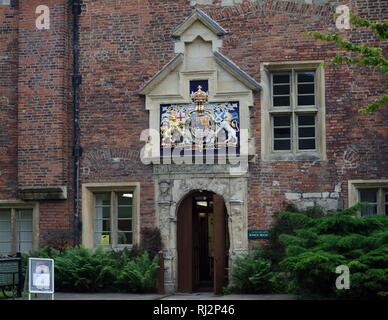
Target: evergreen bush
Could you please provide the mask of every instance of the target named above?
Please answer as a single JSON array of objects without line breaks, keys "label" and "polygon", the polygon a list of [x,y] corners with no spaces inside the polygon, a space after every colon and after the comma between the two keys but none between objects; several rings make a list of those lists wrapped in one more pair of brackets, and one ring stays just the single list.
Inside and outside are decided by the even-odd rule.
[{"label": "evergreen bush", "polygon": [[[247,254],[237,258],[232,273],[235,284],[240,291],[251,292],[276,293],[296,293],[302,296],[326,298],[355,298],[359,299],[380,298],[388,298],[388,216],[377,216],[359,217],[355,214],[361,207],[356,206],[330,215],[325,215],[317,208],[304,212],[298,212],[293,207],[276,215],[276,221],[271,232],[271,239],[261,248],[255,247]],[[348,266],[350,271],[350,290],[336,288],[336,279],[340,274],[336,274],[336,268],[341,265]]]},{"label": "evergreen bush", "polygon": [[[288,212],[280,213],[276,228],[285,230],[281,224],[286,221],[287,230],[272,242],[278,241],[277,248],[281,249],[277,256],[280,270],[291,274],[291,278],[296,284],[297,293],[337,298],[381,298],[387,296],[388,288],[388,217],[382,216],[357,217],[355,213],[360,207],[355,207],[335,214],[311,218],[306,213],[304,218],[298,213],[292,213]],[[350,290],[340,290],[336,288],[336,278],[340,275],[335,272],[338,265],[345,265],[349,267],[350,273]],[[270,244],[267,250],[272,249]]]}]

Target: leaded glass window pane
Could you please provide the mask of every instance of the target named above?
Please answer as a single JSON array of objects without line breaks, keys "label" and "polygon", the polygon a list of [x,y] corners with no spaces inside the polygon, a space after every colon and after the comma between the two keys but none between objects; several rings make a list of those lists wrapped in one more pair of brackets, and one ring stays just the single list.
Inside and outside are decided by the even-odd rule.
[{"label": "leaded glass window pane", "polygon": [[378,189],[361,189],[359,190],[360,196],[360,200],[363,204],[364,205],[361,211],[361,215],[364,216],[368,216],[377,214],[377,199]]}]

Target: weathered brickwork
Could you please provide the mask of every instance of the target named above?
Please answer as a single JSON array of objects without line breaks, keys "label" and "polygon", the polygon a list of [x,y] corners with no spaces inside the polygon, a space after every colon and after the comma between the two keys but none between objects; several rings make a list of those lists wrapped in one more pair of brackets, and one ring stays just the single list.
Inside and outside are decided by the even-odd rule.
[{"label": "weathered brickwork", "polygon": [[[304,32],[334,30],[333,14],[338,3],[349,4],[349,1],[297,1],[255,0],[251,1],[129,0],[84,0],[80,20],[80,71],[82,78],[80,93],[80,121],[82,154],[80,175],[81,183],[140,182],[140,228],[155,226],[155,200],[152,167],[144,165],[139,161],[139,153],[144,144],[139,138],[142,131],[148,128],[149,121],[139,89],[167,63],[175,56],[172,30],[191,13],[194,3],[231,33],[224,37],[223,47],[219,50],[260,83],[260,67],[262,62],[318,60],[330,61],[338,51],[334,45],[314,40]],[[71,20],[70,9],[65,0],[49,0],[43,3],[51,8],[51,30],[37,31],[35,27],[35,8],[42,3],[38,0],[19,1],[19,8],[0,7],[0,126],[0,199],[16,199],[18,187],[68,186],[68,200],[40,201],[40,235],[54,228],[71,228],[72,202],[72,164],[71,154],[72,132],[70,40],[71,42]],[[325,66],[327,161],[260,161],[261,113],[260,93],[255,95],[255,105],[251,110],[252,132],[256,140],[257,160],[249,165],[248,225],[252,228],[267,229],[273,221],[274,214],[295,200],[306,199],[311,202],[315,199],[330,201],[331,208],[348,206],[347,181],[351,179],[388,179],[388,109],[383,109],[370,116],[361,115],[357,110],[375,99],[382,91],[383,78],[380,74],[358,68]],[[364,17],[375,19],[388,19],[386,0],[367,1],[351,1],[352,9]],[[343,35],[371,44],[377,43],[375,38],[365,30],[343,31]]]},{"label": "weathered brickwork", "polygon": [[[37,30],[35,25],[36,7],[42,3],[38,1],[12,1],[12,6],[0,6],[1,37],[0,46],[0,102],[1,106],[0,121],[1,125],[0,138],[0,200],[19,200],[19,191],[25,188],[35,188],[59,186],[67,187],[69,199],[71,199],[71,171],[69,167],[71,160],[71,85],[70,70],[71,64],[69,52],[70,33],[68,1],[45,1],[51,12],[50,30]],[[39,233],[41,240],[48,229],[71,229],[71,201],[60,201],[41,202],[39,208]]]},{"label": "weathered brickwork", "polygon": [[18,31],[18,16],[16,7],[0,6],[0,100],[0,128],[0,199],[8,199],[15,198],[17,193],[17,99],[17,82],[18,50],[18,41],[17,37]]},{"label": "weathered brickwork", "polygon": [[50,30],[37,30],[35,24],[36,15],[35,8],[42,3],[38,0],[19,2],[19,39],[18,46],[19,54],[18,77],[18,171],[19,187],[53,186],[64,185],[66,181],[67,160],[68,154],[66,149],[67,141],[67,114],[70,110],[67,104],[68,89],[66,85],[67,79],[70,75],[66,67],[67,52],[66,39],[69,31],[67,26],[68,14],[66,6],[67,1],[52,0],[45,3],[50,9]]}]

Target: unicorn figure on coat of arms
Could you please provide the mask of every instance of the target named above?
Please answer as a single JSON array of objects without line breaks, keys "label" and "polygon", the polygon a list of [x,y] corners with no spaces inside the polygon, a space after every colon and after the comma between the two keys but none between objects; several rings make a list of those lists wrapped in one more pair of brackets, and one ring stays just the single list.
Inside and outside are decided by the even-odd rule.
[{"label": "unicorn figure on coat of arms", "polygon": [[223,104],[225,105],[218,106],[215,111],[214,117],[218,128],[215,134],[216,137],[223,129],[227,134],[227,139],[223,143],[230,144],[237,144],[238,142],[237,133],[239,130],[238,122],[229,111],[233,107],[229,104],[230,105]]}]

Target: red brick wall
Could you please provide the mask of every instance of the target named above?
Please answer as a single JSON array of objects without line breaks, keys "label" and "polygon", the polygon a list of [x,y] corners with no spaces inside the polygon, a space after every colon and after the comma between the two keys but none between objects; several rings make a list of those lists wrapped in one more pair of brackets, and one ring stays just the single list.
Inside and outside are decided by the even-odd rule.
[{"label": "red brick wall", "polygon": [[[251,166],[249,206],[249,226],[265,228],[272,222],[273,213],[286,207],[284,193],[289,192],[318,192],[333,191],[336,184],[341,183],[340,206],[347,206],[347,179],[375,179],[388,177],[387,163],[388,137],[387,110],[382,110],[371,116],[360,115],[356,109],[366,105],[382,93],[381,87],[382,77],[358,68],[350,70],[346,67],[329,67],[325,69],[326,81],[326,132],[328,161],[313,164],[309,162],[259,162]],[[335,27],[332,18],[333,11],[323,10],[310,16],[312,6],[294,5],[285,6],[276,1],[267,1],[263,16],[246,2],[244,4],[220,9],[216,8],[208,10],[214,17],[218,17],[218,22],[227,29],[232,31],[232,35],[227,37],[222,51],[256,79],[260,79],[260,62],[266,61],[309,60],[321,59],[328,63],[334,56],[336,51],[333,45],[322,42],[318,42],[303,34],[306,30],[327,32]],[[374,19],[388,16],[387,9],[383,10],[383,1],[377,1],[371,6],[365,8],[365,1],[358,1],[358,6],[354,9],[364,16]],[[375,43],[370,32],[343,32],[344,37],[350,35],[355,39],[364,40],[370,44]],[[253,116],[253,126],[257,142],[261,134],[260,127],[260,108],[256,107]],[[351,157],[352,151],[356,156],[355,168],[349,168],[349,164],[345,163],[346,157]],[[257,96],[256,106],[260,106],[260,100]],[[260,154],[260,144],[257,144],[257,153]],[[269,9],[276,9],[277,14]],[[293,15],[292,11],[299,13]]]},{"label": "red brick wall", "polygon": [[[345,67],[327,67],[325,71],[326,89],[326,121],[327,161],[315,163],[309,162],[258,162],[250,167],[249,227],[267,228],[273,220],[273,213],[285,208],[285,192],[319,192],[334,191],[335,186],[340,183],[342,188],[340,195],[340,206],[347,206],[347,179],[377,179],[388,178],[388,109],[382,110],[371,116],[360,115],[357,111],[360,107],[365,106],[381,94],[383,77],[360,68],[351,69]],[[260,79],[260,63],[271,61],[323,60],[328,63],[336,52],[336,48],[331,44],[316,41],[305,35],[304,31],[318,31],[327,32],[335,28],[333,17],[334,10],[328,10],[321,6],[297,5],[290,2],[282,4],[278,1],[265,1],[264,10],[259,10],[257,6],[251,5],[247,1],[240,5],[222,8],[209,8],[209,13],[225,28],[233,33],[226,37],[222,51],[236,63],[256,79]],[[376,19],[388,18],[387,4],[382,1],[374,1],[372,5],[365,1],[356,1],[356,6],[351,9],[365,17]],[[261,115],[260,110],[260,99],[258,95],[252,118],[256,141],[257,152],[260,156]],[[376,44],[373,35],[365,31],[343,32],[343,35],[372,44]],[[353,169],[347,160],[355,159]]]},{"label": "red brick wall", "polygon": [[[174,56],[171,30],[189,14],[190,8],[187,1],[127,1],[113,2],[97,1],[84,1],[84,10],[81,16],[81,71],[83,78],[81,89],[80,121],[81,125],[81,143],[83,150],[81,178],[82,183],[93,182],[141,182],[140,218],[142,227],[155,226],[154,186],[152,178],[152,167],[141,164],[138,154],[144,145],[139,138],[141,132],[149,127],[148,114],[144,106],[144,101],[138,94],[138,89]],[[111,158],[119,157],[122,153],[124,160],[115,164]]]},{"label": "red brick wall", "polygon": [[[148,127],[148,120],[143,101],[137,96],[137,90],[174,56],[171,32],[191,11],[188,1],[152,1],[109,3],[84,0],[85,5],[82,17],[81,43],[83,76],[81,117],[82,129],[82,144],[85,150],[108,150],[113,147],[139,151],[143,144],[137,141],[141,131]],[[250,166],[249,223],[251,227],[267,227],[272,221],[273,213],[285,207],[285,192],[313,192],[334,191],[335,185],[342,182],[341,202],[343,206],[347,204],[347,180],[359,178],[387,178],[387,129],[387,111],[383,110],[370,117],[358,114],[356,110],[382,91],[377,89],[378,83],[373,78],[367,83],[351,84],[358,72],[354,72],[346,67],[328,67],[326,71],[327,153],[328,161],[315,163],[307,162],[258,162]],[[265,1],[264,11],[259,6],[246,1],[242,4],[229,7],[216,5],[199,6],[232,34],[225,36],[222,52],[255,78],[260,80],[260,63],[265,61],[310,60],[322,59],[329,62],[336,52],[335,46],[314,40],[304,34],[305,31],[326,31],[335,27],[333,21],[334,7],[289,4],[276,1]],[[152,222],[154,208],[150,168],[134,162],[130,164],[138,169],[127,176],[120,176],[120,169],[114,169],[112,164],[102,161],[100,170],[89,171],[81,177],[83,182],[110,181],[142,181],[151,191],[146,202],[142,191],[141,214],[144,223]],[[260,98],[257,94],[252,118],[257,150],[260,155]],[[374,18],[384,15],[382,1],[377,1],[367,10],[363,9],[366,1],[358,1],[362,12]],[[346,150],[356,150],[358,162],[355,169],[345,169],[344,158]],[[361,34],[368,40],[371,35]]]},{"label": "red brick wall", "polygon": [[17,192],[17,78],[18,50],[17,30],[18,26],[17,9],[9,6],[0,6],[0,199],[15,199]]},{"label": "red brick wall", "polygon": [[[17,199],[18,187],[67,186],[70,200],[71,198],[71,170],[67,170],[71,162],[71,113],[71,80],[70,39],[71,29],[68,2],[64,0],[44,1],[21,1],[15,6],[0,6],[0,104],[1,108],[0,119],[0,200]],[[71,200],[67,201],[41,201],[39,208],[40,226],[40,239],[42,240],[48,230],[66,228],[71,229]],[[36,15],[35,8],[42,4],[48,5],[51,11],[51,30],[37,30],[35,24]]]},{"label": "red brick wall", "polygon": [[66,184],[67,156],[67,125],[66,127],[68,109],[67,100],[68,91],[66,87],[67,78],[71,75],[66,71],[66,39],[68,32],[67,20],[68,16],[65,6],[66,0],[52,0],[44,2],[50,9],[51,21],[49,30],[37,30],[35,24],[36,15],[34,9],[43,2],[37,0],[21,1],[19,5],[19,68],[18,89],[19,93],[18,106],[18,169],[19,187],[54,186],[61,186]]},{"label": "red brick wall", "polygon": [[[171,31],[188,16],[192,9],[188,0],[101,1],[84,0],[80,35],[81,55],[80,60],[82,77],[80,111],[81,143],[83,150],[81,166],[81,182],[141,182],[141,227],[154,226],[154,189],[151,167],[140,163],[138,154],[143,145],[139,140],[141,131],[148,128],[148,113],[137,90],[174,56],[174,44]],[[1,125],[11,128],[5,133],[0,130],[1,152],[0,199],[15,198],[17,175],[21,186],[71,185],[71,133],[72,120],[70,98],[70,22],[65,0],[52,0],[44,2],[52,9],[52,29],[48,31],[35,31],[35,9],[39,1],[21,1],[19,17],[18,139],[19,143],[18,174],[16,165],[16,63],[16,18],[5,18],[4,12],[12,13],[14,9],[1,9],[0,26],[7,31],[0,33],[0,52],[7,52],[7,59],[0,59],[0,93],[2,112],[0,116]],[[258,162],[250,165],[249,196],[249,227],[267,228],[272,221],[273,213],[285,207],[285,192],[316,192],[333,191],[336,185],[341,184],[341,204],[347,206],[347,180],[388,178],[388,162],[387,109],[382,110],[371,116],[361,115],[356,111],[379,95],[383,77],[361,69],[326,67],[326,132],[328,160],[323,162]],[[266,0],[264,9],[255,2],[245,1],[241,4],[223,8],[218,4],[200,7],[231,33],[224,38],[223,53],[260,82],[260,63],[271,61],[313,60],[322,59],[328,62],[336,53],[335,46],[312,39],[303,32],[316,30],[325,31],[335,27],[332,18],[333,10],[317,5],[297,5],[291,2]],[[71,228],[71,200],[45,202],[41,204],[41,237],[49,228]],[[387,19],[386,1],[380,0],[373,1],[359,0],[353,9],[366,17]],[[260,155],[261,117],[259,93],[252,112],[252,130],[256,139],[256,152]],[[351,31],[342,34],[374,43],[374,38],[366,31]],[[356,159],[353,164],[349,165],[349,158]],[[113,158],[122,158],[118,163]]]},{"label": "red brick wall", "polygon": [[[71,230],[73,226],[72,225],[71,210],[72,212],[71,201],[59,201],[54,200],[50,201],[42,201],[39,206],[39,233],[40,243],[43,244],[47,239],[48,232],[52,233],[59,230]],[[69,242],[72,243],[71,235],[69,235]]]}]

